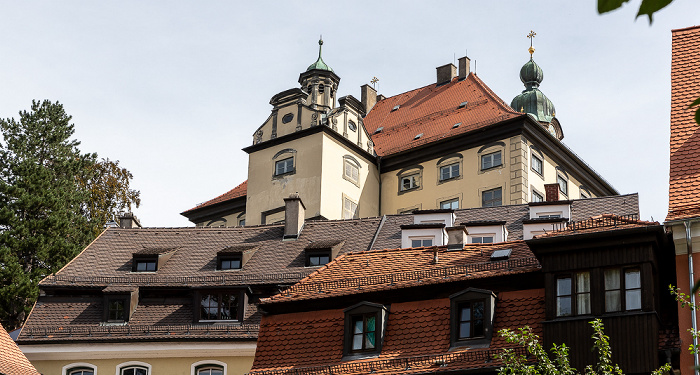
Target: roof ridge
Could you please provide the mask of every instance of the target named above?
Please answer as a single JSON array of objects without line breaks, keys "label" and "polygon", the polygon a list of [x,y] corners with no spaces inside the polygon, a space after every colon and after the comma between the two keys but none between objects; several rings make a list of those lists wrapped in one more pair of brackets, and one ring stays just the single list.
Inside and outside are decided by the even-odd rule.
[{"label": "roof ridge", "polygon": [[696,29],[700,29],[700,25],[694,25],[696,26],[691,26],[683,28],[675,29],[671,29],[672,33],[679,32],[688,31],[698,28]]},{"label": "roof ridge", "polygon": [[487,85],[474,73],[472,71],[466,78],[472,77],[475,83],[481,86],[484,91],[493,99],[499,104],[508,112],[515,114],[523,115],[522,113],[517,111],[511,107],[502,99]]},{"label": "roof ridge", "polygon": [[194,207],[182,212],[182,214],[201,208],[208,206],[225,202],[242,197],[244,195],[234,197],[224,200],[217,202],[212,202],[217,199],[222,197],[234,191],[244,185],[247,187],[247,179],[232,189],[226,192],[199,204]]}]

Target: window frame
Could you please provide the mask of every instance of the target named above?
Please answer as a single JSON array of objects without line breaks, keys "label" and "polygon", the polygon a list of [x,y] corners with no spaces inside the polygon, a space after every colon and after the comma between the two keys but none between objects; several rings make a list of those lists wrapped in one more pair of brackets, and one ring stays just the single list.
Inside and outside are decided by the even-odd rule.
[{"label": "window frame", "polygon": [[568,182],[569,184],[568,178],[564,177],[561,173],[557,173],[557,183],[559,186],[559,190],[563,195],[568,196]]},{"label": "window frame", "polygon": [[[359,202],[356,201],[347,196],[348,195],[343,194],[342,197],[342,216],[343,220],[348,220],[355,219],[359,218]],[[349,202],[352,206],[350,207],[354,206],[354,212],[351,212],[351,210],[346,210],[346,203],[348,203]],[[352,217],[350,217],[345,213],[352,213]]]},{"label": "window frame", "polygon": [[[411,242],[411,246],[412,248],[419,247],[430,247],[435,245],[435,237],[433,236],[416,236],[412,237],[408,237]],[[414,246],[414,241],[419,241],[422,243],[418,246]],[[430,241],[430,245],[425,245],[424,242],[429,240]]]},{"label": "window frame", "polygon": [[[495,241],[495,234],[477,234],[473,235],[469,235],[469,243],[471,244],[475,244],[494,243]],[[485,242],[483,241],[484,238],[489,238],[492,240]],[[473,240],[477,238],[481,238],[481,241],[477,242]]]},{"label": "window frame", "polygon": [[[355,359],[377,357],[381,353],[385,331],[388,311],[387,307],[383,305],[365,301],[354,305],[344,310],[344,334],[343,359]],[[353,318],[359,316],[375,316],[375,341],[374,348],[355,350],[352,348],[354,333]]]},{"label": "window frame", "polygon": [[[411,191],[420,188],[421,185],[420,180],[420,173],[412,173],[414,174],[403,175],[405,176],[400,176],[399,181],[400,191],[403,192]],[[409,187],[405,187],[404,180],[405,179],[410,179],[411,182]]]},{"label": "window frame", "polygon": [[[468,346],[474,348],[484,348],[489,347],[493,334],[493,326],[495,303],[496,296],[493,291],[475,288],[471,287],[450,296],[450,334],[451,348]],[[467,303],[473,303],[476,302],[483,302],[484,306],[483,317],[483,335],[479,336],[459,338],[460,324],[461,322],[460,315],[462,307]]]},{"label": "window frame", "polygon": [[[531,192],[531,202],[537,203],[546,201],[545,200],[545,197],[540,193],[534,189],[532,189]],[[539,200],[537,200],[536,201],[535,196],[539,196]]]},{"label": "window frame", "polygon": [[[333,259],[332,250],[305,250],[305,267],[319,267],[330,263]],[[315,264],[311,264],[311,258],[318,257],[324,257],[322,256],[328,257],[328,262],[324,263]]]},{"label": "window frame", "polygon": [[[132,261],[132,268],[131,272],[138,273],[154,273],[158,271],[158,255],[148,255],[146,256],[133,256]],[[153,262],[153,270],[149,270],[147,265],[145,270],[138,270],[138,265],[143,263],[149,264]]]},{"label": "window frame", "polygon": [[[278,177],[293,174],[296,172],[295,158],[294,156],[290,156],[280,160],[276,160],[274,166],[274,177]],[[279,170],[278,165],[284,165],[284,171],[280,173]],[[291,163],[291,169],[287,170],[287,166]]]},{"label": "window frame", "polygon": [[[243,265],[243,259],[242,255],[236,254],[218,254],[217,257],[217,266],[216,271],[229,271],[238,270],[242,269]],[[231,267],[229,268],[223,268],[223,262],[229,262],[237,260],[239,266],[236,268]]]},{"label": "window frame", "polygon": [[227,375],[227,364],[221,361],[208,359],[209,360],[201,360],[191,364],[191,375],[199,375],[199,370],[205,369],[209,367],[217,367],[222,369],[223,375]]},{"label": "window frame", "polygon": [[[343,157],[343,178],[348,181],[359,187],[360,179],[360,165],[356,161],[351,159],[347,157]],[[351,170],[351,174],[347,174],[349,166]],[[352,176],[355,171],[357,176]]]},{"label": "window frame", "polygon": [[[462,176],[461,169],[461,163],[458,161],[456,162],[439,166],[438,171],[438,176],[439,182],[445,182],[457,179]],[[449,175],[448,177],[443,178],[443,170],[447,170]],[[456,176],[453,172],[456,166],[457,171],[456,172]]]},{"label": "window frame", "polygon": [[[457,198],[454,198],[446,200],[440,202],[439,207],[441,209],[450,209],[454,210],[459,209],[459,197],[455,197]],[[452,203],[453,204],[456,203],[457,205],[457,207],[452,207]],[[448,207],[443,206],[447,203],[451,205]]]},{"label": "window frame", "polygon": [[[535,154],[535,152],[531,151],[531,160],[530,167],[531,165],[531,170],[541,177],[545,176],[544,175],[544,162],[543,158],[538,155]],[[539,171],[535,166],[535,160],[537,160],[539,164]]]},{"label": "window frame", "polygon": [[[480,155],[480,171],[486,171],[491,170],[495,168],[501,167],[504,165],[503,160],[503,154],[502,150],[497,150],[495,151]],[[484,161],[490,157],[491,166],[485,167]],[[499,164],[494,164],[495,154],[499,154]]]},{"label": "window frame", "polygon": [[117,365],[115,375],[123,375],[123,371],[133,368],[143,368],[147,370],[147,375],[151,375],[152,371],[152,366],[147,363],[139,361],[127,361],[129,362],[124,362]]},{"label": "window frame", "polygon": [[[481,207],[498,207],[503,206],[503,188],[500,186],[494,188],[488,189],[481,191],[481,203],[482,203]],[[494,191],[499,191],[501,196],[500,199],[500,204],[496,205],[488,205],[485,196],[488,193],[496,192]],[[491,199],[487,201],[490,202],[495,202],[495,199]]]},{"label": "window frame", "polygon": [[[631,311],[642,311],[644,308],[643,294],[644,288],[642,278],[642,267],[637,265],[632,266],[618,267],[607,267],[603,269],[603,283],[602,287],[603,295],[603,309],[604,313],[621,313]],[[605,273],[610,270],[617,270],[619,273],[619,281],[618,288],[607,289]],[[619,309],[615,310],[608,310],[607,301],[607,296],[608,292],[615,292],[616,290],[619,294]],[[629,291],[638,291],[639,308],[628,309],[627,295]],[[638,274],[639,286],[634,288],[628,288],[626,277],[628,271],[636,271]]]},{"label": "window frame", "polygon": [[66,365],[62,367],[61,371],[61,375],[71,375],[72,372],[81,370],[86,371],[92,371],[93,375],[97,375],[97,367],[91,363],[79,362],[77,363],[71,363]]},{"label": "window frame", "polygon": [[[199,289],[194,294],[195,301],[194,305],[195,309],[194,320],[195,323],[241,323],[244,317],[244,313],[247,302],[245,291],[242,289]],[[204,296],[214,295],[216,293],[220,299],[224,295],[236,296],[236,315],[230,319],[221,319],[221,306],[217,306],[217,319],[202,319],[202,300]]]},{"label": "window frame", "polygon": [[[557,274],[554,279],[554,314],[555,318],[563,318],[581,316],[590,316],[592,313],[592,287],[591,287],[593,279],[590,270],[581,270],[568,273]],[[560,303],[559,302],[560,298],[568,298],[570,313],[565,315],[559,312]],[[570,280],[569,283],[569,294],[559,294],[559,280],[563,280],[566,279]],[[578,275],[588,274],[587,290],[579,291],[579,282]],[[579,312],[581,301],[579,297],[587,296],[587,301],[588,311]]]}]

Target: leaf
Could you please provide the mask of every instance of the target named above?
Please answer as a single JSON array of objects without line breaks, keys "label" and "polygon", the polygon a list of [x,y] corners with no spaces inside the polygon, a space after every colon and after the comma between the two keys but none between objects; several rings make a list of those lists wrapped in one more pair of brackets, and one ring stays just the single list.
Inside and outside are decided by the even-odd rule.
[{"label": "leaf", "polygon": [[[695,117],[695,121],[699,126],[700,124],[700,107],[696,110]],[[688,108],[691,108],[697,105],[700,105],[700,97],[698,97],[694,102],[690,104]],[[693,294],[696,290],[697,286],[697,284],[695,289],[694,287]]]},{"label": "leaf", "polygon": [[637,16],[638,17],[642,15],[648,15],[650,24],[652,23],[652,15],[656,12],[670,4],[674,0],[643,0],[640,6]]},{"label": "leaf", "polygon": [[622,6],[622,4],[630,0],[598,0],[598,13],[600,14],[609,12],[618,8]]},{"label": "leaf", "polygon": [[688,106],[688,108],[692,108],[693,106],[700,105],[700,97],[698,97],[695,101]]}]

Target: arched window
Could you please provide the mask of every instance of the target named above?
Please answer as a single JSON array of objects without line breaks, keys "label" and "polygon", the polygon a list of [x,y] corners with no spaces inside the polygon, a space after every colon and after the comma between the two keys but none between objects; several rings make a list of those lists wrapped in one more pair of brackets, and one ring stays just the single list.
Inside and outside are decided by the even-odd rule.
[{"label": "arched window", "polygon": [[121,373],[121,375],[148,375],[148,369],[144,367],[138,366],[131,366],[126,368],[122,368]]},{"label": "arched window", "polygon": [[223,362],[215,360],[203,360],[193,363],[191,366],[191,375],[227,375],[227,364]]},{"label": "arched window", "polygon": [[95,366],[89,363],[73,363],[63,367],[61,374],[64,375],[96,375],[97,371]]},{"label": "arched window", "polygon": [[207,367],[202,367],[198,369],[196,375],[223,375],[223,368],[219,366],[205,366]]},{"label": "arched window", "polygon": [[143,362],[135,361],[131,361],[129,362],[125,362],[118,365],[116,375],[151,375],[151,365]]}]

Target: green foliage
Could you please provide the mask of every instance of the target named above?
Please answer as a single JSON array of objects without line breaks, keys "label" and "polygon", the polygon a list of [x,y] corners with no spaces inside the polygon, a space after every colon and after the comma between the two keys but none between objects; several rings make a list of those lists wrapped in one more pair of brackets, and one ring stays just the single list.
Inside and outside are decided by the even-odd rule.
[{"label": "green foliage", "polygon": [[[697,110],[696,110],[694,118],[695,118],[695,122],[699,125],[700,125],[700,97],[693,102],[689,107],[690,108],[697,106],[698,106]],[[692,293],[696,292],[700,284],[696,284],[695,288]]]},{"label": "green foliage", "polygon": [[[579,375],[578,371],[570,366],[569,355],[569,349],[565,344],[559,345],[554,344],[551,353],[553,358],[552,360],[540,343],[539,337],[533,333],[529,326],[513,331],[505,329],[499,331],[500,335],[505,338],[506,342],[524,347],[534,360],[529,360],[525,355],[517,355],[514,349],[505,349],[495,357],[503,362],[503,366],[498,370],[499,374],[508,375]],[[609,337],[604,334],[603,322],[599,319],[590,322],[593,328],[594,349],[597,354],[598,360],[595,366],[588,365],[585,369],[584,375],[623,375],[622,370],[612,362],[612,352],[609,342]],[[670,364],[666,364],[651,374],[660,375],[671,370]]]},{"label": "green foliage", "polygon": [[[663,8],[670,4],[674,0],[642,0],[637,16],[648,15],[650,24],[653,22],[653,14]],[[612,11],[620,7],[630,0],[598,0],[598,13],[600,14]]]},{"label": "green foliage", "polygon": [[[691,302],[691,296],[682,292],[680,288],[677,288],[672,285],[669,285],[669,290],[671,294],[675,297],[676,301],[680,303],[682,308],[688,308],[693,311],[697,310],[699,306]],[[693,344],[689,345],[689,351],[693,354],[700,354],[700,349]],[[692,328],[688,330],[691,334],[694,339],[700,338],[700,333],[696,330]],[[694,286],[691,293],[694,294],[697,292],[700,287],[700,280]]]},{"label": "green foliage", "polygon": [[[21,325],[38,294],[38,283],[42,278],[57,271],[81,251],[95,236],[104,224],[103,217],[92,217],[103,210],[121,207],[120,203],[113,204],[115,187],[109,186],[108,193],[101,195],[99,186],[106,176],[114,175],[121,184],[126,180],[128,200],[135,196],[128,188],[129,173],[108,160],[97,163],[95,154],[82,154],[78,148],[79,142],[71,139],[75,130],[61,104],[48,101],[33,101],[30,111],[19,112],[19,119],[0,119],[0,130],[4,139],[0,144],[0,321],[9,330]],[[101,206],[94,201],[110,201]],[[97,173],[104,168],[106,173]]]}]

